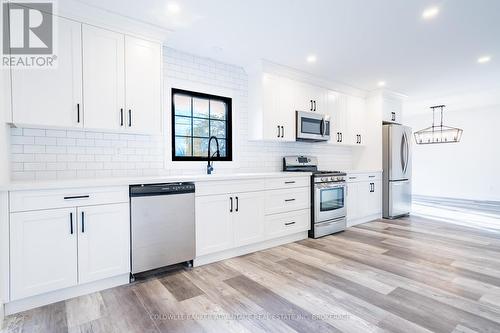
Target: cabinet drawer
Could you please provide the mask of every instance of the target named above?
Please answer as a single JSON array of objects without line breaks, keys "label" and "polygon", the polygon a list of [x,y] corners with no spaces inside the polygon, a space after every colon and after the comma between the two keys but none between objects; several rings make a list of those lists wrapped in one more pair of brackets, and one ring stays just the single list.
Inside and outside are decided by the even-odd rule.
[{"label": "cabinet drawer", "polygon": [[349,174],[347,176],[347,182],[360,182],[375,181],[380,180],[382,179],[382,175],[379,171],[374,173],[369,173]]},{"label": "cabinet drawer", "polygon": [[247,180],[238,180],[216,181],[196,182],[196,196],[215,195],[221,194],[238,193],[245,192],[260,191],[264,189],[264,179],[251,179]]},{"label": "cabinet drawer", "polygon": [[310,208],[310,189],[305,187],[303,188],[288,189],[276,190],[271,190],[266,192],[265,209],[265,215],[272,214],[281,213]]},{"label": "cabinet drawer", "polygon": [[10,211],[14,212],[58,208],[106,204],[128,202],[129,196],[128,186],[120,186],[116,187],[102,187],[86,188],[64,189],[26,191],[18,191],[10,192]]},{"label": "cabinet drawer", "polygon": [[304,187],[310,187],[311,178],[308,176],[306,177],[286,177],[274,178],[266,179],[265,186],[266,190],[279,189],[291,188]]},{"label": "cabinet drawer", "polygon": [[304,231],[310,230],[310,209],[305,209],[303,210],[297,211],[273,215],[266,216],[265,221],[265,230],[267,238],[271,238],[284,236]]}]

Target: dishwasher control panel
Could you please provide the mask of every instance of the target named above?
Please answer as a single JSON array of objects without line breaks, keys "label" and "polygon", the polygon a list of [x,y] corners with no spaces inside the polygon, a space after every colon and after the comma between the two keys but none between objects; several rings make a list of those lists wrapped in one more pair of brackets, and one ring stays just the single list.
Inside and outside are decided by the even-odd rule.
[{"label": "dishwasher control panel", "polygon": [[160,195],[176,194],[189,193],[195,193],[195,184],[190,182],[182,182],[178,183],[152,184],[130,185],[130,196],[133,197],[137,196]]}]

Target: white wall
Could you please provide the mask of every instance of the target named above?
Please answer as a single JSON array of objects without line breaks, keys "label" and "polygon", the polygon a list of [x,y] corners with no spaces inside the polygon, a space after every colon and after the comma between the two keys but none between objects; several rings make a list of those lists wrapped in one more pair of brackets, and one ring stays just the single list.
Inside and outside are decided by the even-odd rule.
[{"label": "white wall", "polygon": [[[464,130],[462,139],[460,143],[437,144],[427,145],[413,145],[413,193],[419,195],[435,196],[467,199],[500,201],[500,147],[499,143],[500,123],[500,105],[460,110],[448,109],[445,113],[445,125],[462,128]],[[432,112],[427,112],[423,115],[405,116],[405,124],[412,127],[414,131],[430,126],[432,121]]]},{"label": "white wall", "polygon": [[[11,130],[11,179],[16,180],[36,180],[83,178],[199,173],[205,171],[204,163],[183,162],[183,165],[171,162],[169,151],[170,126],[166,126],[166,139],[162,136],[151,136],[82,131],[78,130],[57,130],[20,128]],[[168,125],[169,118],[169,90],[171,86],[181,86],[182,88],[227,94],[233,98],[233,128],[235,163],[215,162],[216,172],[248,172],[281,171],[281,158],[286,155],[308,154],[318,156],[321,169],[351,169],[353,165],[351,155],[352,148],[338,147],[321,143],[305,143],[301,142],[279,143],[248,141],[248,113],[253,111],[248,109],[248,78],[243,68],[192,55],[169,48],[164,48],[165,108],[165,120]]]}]

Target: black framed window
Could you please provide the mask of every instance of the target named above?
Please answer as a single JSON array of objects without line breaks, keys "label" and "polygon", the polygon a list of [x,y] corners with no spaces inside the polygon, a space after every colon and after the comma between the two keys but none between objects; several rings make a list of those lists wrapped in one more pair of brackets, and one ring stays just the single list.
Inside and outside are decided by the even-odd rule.
[{"label": "black framed window", "polygon": [[[172,161],[206,161],[208,158],[208,143],[211,136],[217,137],[219,143],[220,157],[218,158],[214,156],[211,160],[220,161],[232,161],[232,100],[231,98],[172,88]],[[212,140],[210,156],[216,152],[216,141]]]}]

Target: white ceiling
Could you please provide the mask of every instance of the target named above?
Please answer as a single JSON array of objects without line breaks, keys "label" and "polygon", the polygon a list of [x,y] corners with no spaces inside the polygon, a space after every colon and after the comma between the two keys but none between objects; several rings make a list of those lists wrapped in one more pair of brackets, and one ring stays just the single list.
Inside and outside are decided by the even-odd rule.
[{"label": "white ceiling", "polygon": [[[181,10],[173,15],[167,10],[168,0],[76,0],[81,4],[89,5],[144,22],[165,30],[165,43],[174,48],[235,64],[244,65],[263,58],[277,63],[289,66],[341,83],[367,90],[376,89],[378,80],[387,81],[387,88],[403,93],[414,99],[423,99],[475,91],[500,89],[500,0],[490,0],[353,0],[175,0]],[[433,20],[422,20],[421,15],[423,10],[434,5],[440,6],[440,13]],[[486,64],[477,64],[476,59],[484,54],[492,55],[492,60]],[[311,65],[305,61],[308,54],[317,55],[317,62]]]}]

